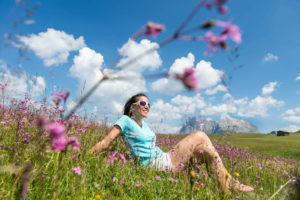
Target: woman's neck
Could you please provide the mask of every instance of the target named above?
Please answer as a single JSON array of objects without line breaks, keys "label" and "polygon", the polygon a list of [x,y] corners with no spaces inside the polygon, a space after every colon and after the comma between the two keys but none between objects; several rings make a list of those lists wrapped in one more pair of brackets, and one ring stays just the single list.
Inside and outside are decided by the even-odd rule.
[{"label": "woman's neck", "polygon": [[134,115],[132,115],[131,118],[135,120],[138,125],[142,127],[142,118],[138,117]]}]

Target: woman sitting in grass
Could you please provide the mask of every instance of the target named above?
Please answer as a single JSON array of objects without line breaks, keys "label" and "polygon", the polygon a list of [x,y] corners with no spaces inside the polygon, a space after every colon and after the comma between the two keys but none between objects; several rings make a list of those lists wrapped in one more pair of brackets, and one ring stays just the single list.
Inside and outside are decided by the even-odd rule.
[{"label": "woman sitting in grass", "polygon": [[223,191],[229,194],[231,189],[236,189],[240,191],[247,192],[253,191],[252,187],[241,184],[230,175],[224,166],[218,153],[205,133],[197,131],[187,136],[174,146],[170,152],[166,153],[156,146],[156,136],[142,119],[148,116],[150,105],[148,98],[145,94],[140,93],[131,97],[126,103],[124,107],[124,115],[118,120],[105,138],[92,147],[91,152],[98,152],[107,149],[113,140],[121,134],[126,144],[129,146],[131,153],[135,159],[139,161],[143,167],[150,167],[162,171],[171,171],[175,174],[179,172],[182,168],[182,165],[187,165],[192,158],[196,158],[201,163],[205,163],[209,174],[217,177],[218,183]]}]

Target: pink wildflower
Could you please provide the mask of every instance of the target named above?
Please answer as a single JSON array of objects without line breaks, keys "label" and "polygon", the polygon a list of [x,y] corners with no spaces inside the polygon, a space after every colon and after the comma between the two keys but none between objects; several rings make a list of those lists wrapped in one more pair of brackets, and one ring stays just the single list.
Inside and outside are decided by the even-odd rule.
[{"label": "pink wildflower", "polygon": [[203,154],[203,150],[198,150],[197,152],[201,154]]},{"label": "pink wildflower", "polygon": [[60,103],[61,101],[62,99],[65,103],[70,93],[68,90],[66,93],[64,93],[60,91],[61,92],[54,92],[52,93],[53,99],[53,100],[57,107]]},{"label": "pink wildflower", "polygon": [[119,184],[121,185],[125,185],[125,182],[123,177]]},{"label": "pink wildflower", "polygon": [[177,166],[178,169],[181,170],[185,167],[185,164],[184,164],[180,162]]},{"label": "pink wildflower", "polygon": [[52,148],[57,151],[64,151],[68,143],[67,144],[67,139],[63,136],[59,137],[56,137],[51,140],[52,144]]},{"label": "pink wildflower", "polygon": [[135,184],[135,187],[139,189],[140,189],[141,185],[139,184]]},{"label": "pink wildflower", "polygon": [[116,159],[117,161],[118,159],[116,156],[117,152],[110,152],[109,155],[109,161],[112,165]]},{"label": "pink wildflower", "polygon": [[160,176],[156,176],[155,178],[158,182],[159,180],[160,182],[161,178]]},{"label": "pink wildflower", "polygon": [[200,184],[203,188],[204,184],[202,181]]},{"label": "pink wildflower", "polygon": [[122,154],[119,155],[123,162],[126,163],[127,161],[124,155]]},{"label": "pink wildflower", "polygon": [[71,137],[69,138],[68,139],[67,145],[68,143],[68,145],[72,145],[73,149],[81,150],[80,149],[80,144],[77,139],[78,138]]},{"label": "pink wildflower", "polygon": [[4,104],[0,104],[0,110],[5,111],[7,111],[9,109],[8,106],[7,106]]},{"label": "pink wildflower", "polygon": [[178,183],[178,180],[171,178],[169,178],[169,181],[172,182]]},{"label": "pink wildflower", "polygon": [[37,122],[36,122],[39,127],[41,127],[48,123],[48,118],[45,116],[40,116],[37,118]]},{"label": "pink wildflower", "polygon": [[51,124],[48,124],[46,127],[46,131],[50,131],[52,135],[52,137],[58,137],[64,134],[65,130],[65,128],[63,124],[61,123],[55,122]]},{"label": "pink wildflower", "polygon": [[78,167],[76,167],[72,168],[73,172],[76,174],[81,175],[82,173],[79,165]]},{"label": "pink wildflower", "polygon": [[146,29],[145,33],[147,36],[151,36],[153,35],[155,37],[161,32],[165,30],[165,27],[163,25],[159,24],[149,21],[146,26]]},{"label": "pink wildflower", "polygon": [[[46,131],[50,131],[51,135],[51,138],[52,148],[57,151],[64,151],[67,145],[68,145],[68,141],[66,138],[65,128],[63,124],[58,122],[53,122],[55,123],[49,124],[46,127]],[[72,142],[71,140],[70,142]]]},{"label": "pink wildflower", "polygon": [[178,74],[174,77],[177,79],[181,81],[182,81],[182,82],[187,89],[190,90],[197,89],[197,79],[195,75],[195,69],[191,67],[192,68],[185,68],[184,70],[184,74]]},{"label": "pink wildflower", "polygon": [[112,178],[113,182],[114,182],[118,181],[117,177],[114,177]]}]

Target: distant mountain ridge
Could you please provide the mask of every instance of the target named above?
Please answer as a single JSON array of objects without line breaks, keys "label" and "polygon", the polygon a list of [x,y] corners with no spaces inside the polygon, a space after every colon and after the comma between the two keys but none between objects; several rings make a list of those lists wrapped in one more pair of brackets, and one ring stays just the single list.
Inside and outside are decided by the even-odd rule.
[{"label": "distant mountain ridge", "polygon": [[199,117],[189,117],[186,122],[181,128],[179,132],[183,134],[191,133],[197,131],[202,131],[208,134],[230,133],[259,133],[259,131],[256,126],[244,120],[241,120],[233,118],[227,115],[222,115],[222,116],[219,122],[213,120],[209,120],[203,119]]}]

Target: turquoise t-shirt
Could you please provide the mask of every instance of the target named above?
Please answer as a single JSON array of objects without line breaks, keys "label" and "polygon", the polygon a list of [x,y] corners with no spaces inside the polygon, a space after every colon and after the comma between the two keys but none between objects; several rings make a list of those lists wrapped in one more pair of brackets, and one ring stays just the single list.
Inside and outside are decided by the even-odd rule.
[{"label": "turquoise t-shirt", "polygon": [[131,118],[126,115],[124,115],[114,124],[119,126],[122,130],[121,134],[127,146],[128,145],[129,146],[131,153],[135,159],[140,161],[143,167],[145,167],[157,158],[159,158],[163,152],[160,148],[156,146],[156,137],[155,133],[151,131],[151,130],[143,120],[142,123],[142,127],[137,124],[135,120]]}]

